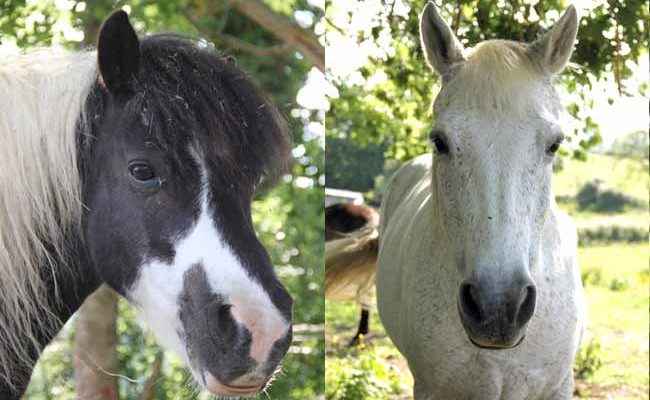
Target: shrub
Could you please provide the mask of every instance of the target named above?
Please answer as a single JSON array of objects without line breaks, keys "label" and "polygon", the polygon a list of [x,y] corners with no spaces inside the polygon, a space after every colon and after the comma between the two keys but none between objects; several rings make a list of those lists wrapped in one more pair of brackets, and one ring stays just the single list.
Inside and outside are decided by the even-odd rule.
[{"label": "shrub", "polygon": [[347,358],[337,359],[328,359],[326,370],[326,399],[349,400],[383,399],[402,392],[405,390],[398,374],[392,366],[382,361],[382,357],[378,355],[375,349],[371,346],[363,350],[352,350]]},{"label": "shrub", "polygon": [[613,226],[601,226],[593,228],[586,228],[578,229],[578,242],[580,246],[585,246],[597,244],[606,244],[614,242],[636,243],[648,241],[648,229],[644,227],[622,226],[615,225]]},{"label": "shrub", "polygon": [[594,181],[590,182],[587,182],[579,191],[576,196],[577,205],[580,210],[586,210],[591,208],[597,203],[599,191],[600,183],[599,181]]},{"label": "shrub", "polygon": [[575,198],[573,196],[569,195],[556,195],[555,198],[556,203],[562,205],[568,205],[574,202],[575,200]]},{"label": "shrub", "polygon": [[613,278],[611,281],[609,286],[610,290],[615,291],[623,291],[629,288],[631,283],[630,280],[623,276],[618,276],[620,277]]},{"label": "shrub", "polygon": [[576,196],[576,200],[578,209],[583,211],[606,212],[621,212],[630,207],[638,208],[640,206],[639,202],[635,199],[622,193],[609,189],[604,188],[601,180],[597,179],[586,183],[579,191]]},{"label": "shrub", "polygon": [[583,286],[594,285],[599,285],[602,280],[602,272],[600,268],[589,268],[582,271],[581,275]]},{"label": "shrub", "polygon": [[583,342],[574,363],[574,376],[579,379],[586,379],[592,377],[603,364],[601,354],[601,345],[599,340],[594,337],[588,343]]}]

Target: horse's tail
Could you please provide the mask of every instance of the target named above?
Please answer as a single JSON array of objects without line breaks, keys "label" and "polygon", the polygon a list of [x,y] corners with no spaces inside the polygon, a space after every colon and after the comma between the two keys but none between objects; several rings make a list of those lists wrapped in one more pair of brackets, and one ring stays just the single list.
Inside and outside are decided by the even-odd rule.
[{"label": "horse's tail", "polygon": [[375,224],[370,224],[364,228],[348,233],[345,237],[327,242],[325,249],[325,297],[331,300],[356,300],[363,306],[368,307],[373,303],[375,282],[376,266],[378,254],[378,231]]}]

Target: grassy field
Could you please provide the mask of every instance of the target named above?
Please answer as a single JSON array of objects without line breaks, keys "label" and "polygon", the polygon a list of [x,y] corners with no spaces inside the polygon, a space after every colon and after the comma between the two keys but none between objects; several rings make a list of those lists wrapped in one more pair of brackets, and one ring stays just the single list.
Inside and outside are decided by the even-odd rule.
[{"label": "grassy field", "polygon": [[601,246],[580,249],[579,254],[582,272],[586,286],[586,293],[590,309],[587,342],[594,341],[599,344],[600,350],[597,354],[603,365],[590,376],[580,382],[578,386],[580,396],[591,399],[648,399],[648,362],[649,358],[648,341],[648,327],[650,323],[648,316],[649,303],[648,298],[649,273],[648,266],[648,246],[644,244],[636,245]]},{"label": "grassy field", "polygon": [[[587,332],[575,367],[577,377],[575,399],[602,400],[615,400],[648,399],[649,383],[649,284],[649,247],[647,242],[639,244],[611,243],[607,245],[579,248],[579,261],[590,311]],[[405,360],[395,349],[383,329],[375,311],[372,315],[370,334],[365,348],[348,348],[347,343],[356,331],[359,310],[355,304],[326,302],[326,398],[348,400],[384,398],[389,399],[412,399],[412,379]],[[639,200],[640,204],[648,204],[649,177],[647,172],[640,164],[603,155],[591,155],[587,163],[567,159],[561,173],[554,175],[554,191],[558,196],[573,197],[584,184],[597,178],[603,180],[608,187]],[[578,211],[569,204],[566,208],[575,220],[579,228],[593,228],[601,226],[648,227],[648,209],[634,209],[618,214],[604,214]]]}]

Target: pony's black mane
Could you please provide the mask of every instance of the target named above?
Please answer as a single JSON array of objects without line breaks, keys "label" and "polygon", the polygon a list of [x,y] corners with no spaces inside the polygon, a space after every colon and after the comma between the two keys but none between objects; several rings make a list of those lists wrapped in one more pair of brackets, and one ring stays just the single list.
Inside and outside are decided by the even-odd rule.
[{"label": "pony's black mane", "polygon": [[[240,180],[255,185],[261,179],[272,181],[290,165],[289,156],[290,143],[286,123],[274,105],[249,77],[238,67],[232,58],[220,54],[203,40],[175,34],[164,33],[145,37],[140,40],[140,65],[138,77],[132,82],[133,95],[126,105],[126,110],[139,118],[147,131],[147,141],[163,149],[181,165],[177,152],[191,145],[204,154],[205,159],[218,164],[217,169],[227,181]],[[99,97],[95,95],[95,107],[102,107]]]}]

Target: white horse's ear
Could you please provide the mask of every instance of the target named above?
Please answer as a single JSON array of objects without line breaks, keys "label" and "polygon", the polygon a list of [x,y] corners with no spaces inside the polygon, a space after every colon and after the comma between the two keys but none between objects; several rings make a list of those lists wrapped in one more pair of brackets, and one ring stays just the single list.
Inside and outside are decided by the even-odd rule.
[{"label": "white horse's ear", "polygon": [[539,59],[542,66],[547,73],[552,76],[560,73],[567,63],[571,55],[574,45],[577,33],[578,25],[577,13],[575,7],[571,4],[555,25],[544,36],[533,43],[532,46],[533,51]]},{"label": "white horse's ear", "polygon": [[453,69],[453,65],[464,60],[463,53],[463,47],[447,24],[441,17],[435,5],[430,1],[425,7],[420,18],[420,36],[422,45],[426,59],[431,68],[444,78],[448,78]]}]

